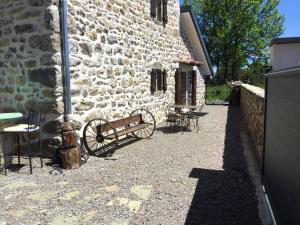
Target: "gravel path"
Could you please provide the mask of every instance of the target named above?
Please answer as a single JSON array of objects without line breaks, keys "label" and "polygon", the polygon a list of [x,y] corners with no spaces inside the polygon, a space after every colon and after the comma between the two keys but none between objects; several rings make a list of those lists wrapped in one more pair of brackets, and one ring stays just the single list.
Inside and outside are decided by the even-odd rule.
[{"label": "gravel path", "polygon": [[200,119],[200,131],[166,134],[164,128],[160,126],[152,139],[134,142],[120,149],[109,159],[90,157],[89,161],[78,170],[68,171],[56,176],[49,174],[51,167],[35,168],[33,176],[29,176],[27,166],[18,172],[9,172],[7,177],[0,175],[0,225],[9,224],[13,225],[22,224],[50,224],[54,225],[63,224],[94,224],[113,225],[140,224],[154,225],[158,224],[169,225],[193,224],[206,225],[260,225],[255,189],[248,175],[246,162],[244,158],[240,133],[241,125],[239,108],[229,108],[225,106],[206,106],[203,111],[209,113]]}]

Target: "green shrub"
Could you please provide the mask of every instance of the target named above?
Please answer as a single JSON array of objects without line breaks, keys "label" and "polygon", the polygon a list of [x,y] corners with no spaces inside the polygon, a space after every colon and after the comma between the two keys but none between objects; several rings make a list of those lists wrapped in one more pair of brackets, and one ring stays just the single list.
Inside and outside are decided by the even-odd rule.
[{"label": "green shrub", "polygon": [[208,84],[207,86],[206,99],[209,100],[218,100],[229,101],[230,95],[230,87],[226,84],[219,85],[215,84]]}]

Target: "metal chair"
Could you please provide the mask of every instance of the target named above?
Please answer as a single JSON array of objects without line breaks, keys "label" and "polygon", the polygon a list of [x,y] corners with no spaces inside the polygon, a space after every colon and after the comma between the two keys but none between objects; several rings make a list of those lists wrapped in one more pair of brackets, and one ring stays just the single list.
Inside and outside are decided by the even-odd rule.
[{"label": "metal chair", "polygon": [[198,133],[199,131],[199,119],[201,116],[201,112],[204,106],[204,104],[201,104],[199,108],[198,106],[197,109],[189,112],[188,117],[191,122],[192,123],[193,123],[195,129],[196,127],[197,131]]},{"label": "metal chair", "polygon": [[173,131],[175,132],[175,128],[180,126],[183,118],[182,117],[178,112],[177,114],[175,107],[174,109],[173,105],[168,105],[167,113],[166,116],[166,120],[167,126],[169,129],[170,131],[171,127],[173,127]]},{"label": "metal chair", "polygon": [[[18,140],[18,164],[20,167],[20,134],[25,134],[27,133],[28,138],[27,149],[27,153],[29,158],[30,174],[32,174],[32,157],[35,156],[39,156],[40,158],[41,167],[43,167],[43,154],[41,148],[41,131],[40,127],[41,117],[41,113],[37,112],[29,112],[28,121],[28,123],[24,124],[18,124],[4,128],[2,132],[4,135],[7,134],[17,134]],[[31,149],[31,143],[30,134],[34,132],[39,132],[39,153],[37,154],[32,154]],[[4,163],[5,173],[6,175],[7,173],[7,168],[6,163]],[[4,157],[5,158],[7,157],[6,152],[5,150]]]}]

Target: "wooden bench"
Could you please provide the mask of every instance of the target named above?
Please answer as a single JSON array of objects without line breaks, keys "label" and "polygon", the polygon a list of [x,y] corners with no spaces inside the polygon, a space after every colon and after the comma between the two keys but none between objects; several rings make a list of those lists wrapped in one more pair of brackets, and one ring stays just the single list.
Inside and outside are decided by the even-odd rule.
[{"label": "wooden bench", "polygon": [[148,138],[152,136],[155,130],[156,126],[155,119],[151,112],[145,109],[139,109],[132,112],[129,117],[128,117],[113,121],[110,121],[100,118],[89,121],[86,125],[83,132],[83,142],[86,148],[90,154],[95,154],[96,151],[99,154],[105,153],[109,151],[114,151],[118,146],[120,137],[130,134],[137,138]]}]

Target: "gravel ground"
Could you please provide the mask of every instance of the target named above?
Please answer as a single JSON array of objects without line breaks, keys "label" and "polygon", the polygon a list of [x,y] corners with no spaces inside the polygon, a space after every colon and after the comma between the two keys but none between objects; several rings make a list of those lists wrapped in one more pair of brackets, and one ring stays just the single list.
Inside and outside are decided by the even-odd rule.
[{"label": "gravel ground", "polygon": [[208,113],[200,119],[200,129],[198,134],[195,130],[191,132],[167,133],[161,125],[151,140],[136,141],[116,151],[113,157],[105,159],[90,156],[89,162],[76,171],[65,171],[60,175],[49,175],[50,167],[34,168],[33,175],[28,174],[28,167],[24,167],[18,172],[9,172],[7,176],[0,175],[0,225],[8,224],[12,225],[23,224],[50,224],[54,225],[63,224],[99,224],[108,225],[145,224],[154,225],[158,224],[171,225],[191,224],[208,225],[260,225],[255,189],[248,174],[246,161],[243,154],[242,142],[240,137],[241,125],[239,108],[235,107],[231,108],[224,106],[206,106],[203,111]]}]

